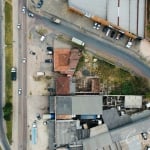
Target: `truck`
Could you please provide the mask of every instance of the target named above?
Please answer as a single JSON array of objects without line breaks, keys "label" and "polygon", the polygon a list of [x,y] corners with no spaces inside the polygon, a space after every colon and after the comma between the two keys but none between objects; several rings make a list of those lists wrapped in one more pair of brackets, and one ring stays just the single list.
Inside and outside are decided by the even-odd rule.
[{"label": "truck", "polygon": [[12,67],[11,70],[11,79],[12,81],[16,81],[17,72],[16,71],[16,67]]},{"label": "truck", "polygon": [[72,42],[76,44],[84,47],[85,45],[86,44],[82,41],[74,37],[72,38]]},{"label": "truck", "polygon": [[53,17],[52,16],[51,20],[53,23],[60,24],[61,22],[61,20],[59,18]]},{"label": "truck", "polygon": [[43,114],[43,120],[54,120],[55,118],[55,114],[53,113],[49,113],[51,114]]}]

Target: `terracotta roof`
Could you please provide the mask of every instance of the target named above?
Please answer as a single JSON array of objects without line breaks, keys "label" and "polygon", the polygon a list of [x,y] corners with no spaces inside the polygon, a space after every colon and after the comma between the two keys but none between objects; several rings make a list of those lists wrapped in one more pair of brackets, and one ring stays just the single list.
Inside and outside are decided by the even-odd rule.
[{"label": "terracotta roof", "polygon": [[78,49],[74,49],[70,50],[71,49],[55,49],[54,52],[54,71],[58,71],[62,73],[63,74],[67,74],[68,76],[72,76],[74,73],[75,69],[77,66],[79,60],[81,56],[81,54]]},{"label": "terracotta roof", "polygon": [[56,80],[56,94],[59,95],[69,95],[70,91],[70,81],[68,77],[58,77]]},{"label": "terracotta roof", "polygon": [[60,71],[61,72],[62,71],[63,72],[67,70],[68,70],[69,66],[69,61],[70,53],[70,49],[55,49],[54,52],[54,71]]}]

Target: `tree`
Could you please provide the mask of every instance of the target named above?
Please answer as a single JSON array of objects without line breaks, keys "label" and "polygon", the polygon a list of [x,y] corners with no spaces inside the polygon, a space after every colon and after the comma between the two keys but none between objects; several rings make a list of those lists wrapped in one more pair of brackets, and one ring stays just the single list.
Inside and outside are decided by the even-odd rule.
[{"label": "tree", "polygon": [[3,108],[4,116],[4,118],[7,122],[8,121],[11,119],[12,109],[12,103],[8,102],[8,104],[7,102]]}]

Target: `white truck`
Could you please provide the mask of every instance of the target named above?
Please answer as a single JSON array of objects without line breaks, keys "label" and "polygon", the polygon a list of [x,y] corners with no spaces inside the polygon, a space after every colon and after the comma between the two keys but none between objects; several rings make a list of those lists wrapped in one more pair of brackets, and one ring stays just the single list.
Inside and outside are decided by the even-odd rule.
[{"label": "white truck", "polygon": [[85,45],[86,44],[82,41],[74,37],[72,38],[72,42],[76,44],[84,47]]},{"label": "white truck", "polygon": [[53,23],[60,24],[61,22],[61,20],[59,18],[53,17],[52,16],[51,20]]}]

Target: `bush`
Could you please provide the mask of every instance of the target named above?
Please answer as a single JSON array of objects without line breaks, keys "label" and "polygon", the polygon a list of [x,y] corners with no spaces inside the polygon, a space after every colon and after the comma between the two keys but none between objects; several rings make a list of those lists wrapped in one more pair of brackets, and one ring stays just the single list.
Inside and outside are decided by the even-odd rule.
[{"label": "bush", "polygon": [[8,102],[7,102],[3,108],[4,115],[4,119],[7,121],[11,120],[12,110],[12,103]]}]

